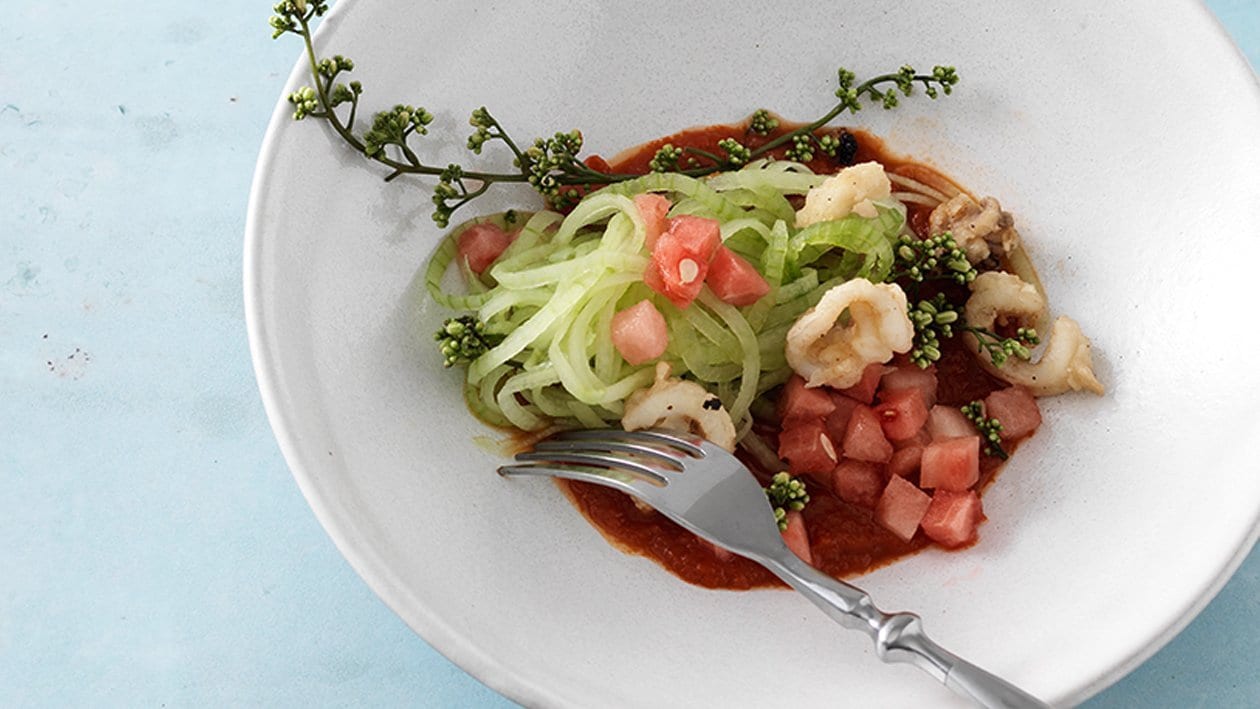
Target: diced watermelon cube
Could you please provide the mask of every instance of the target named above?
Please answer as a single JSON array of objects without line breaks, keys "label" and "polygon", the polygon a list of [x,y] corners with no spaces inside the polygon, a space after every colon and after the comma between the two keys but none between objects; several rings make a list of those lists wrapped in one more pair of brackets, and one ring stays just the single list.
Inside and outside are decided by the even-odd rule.
[{"label": "diced watermelon cube", "polygon": [[874,508],[884,487],[885,477],[880,466],[872,463],[843,458],[832,472],[832,489],[842,500],[869,508]]},{"label": "diced watermelon cube", "polygon": [[671,206],[669,200],[662,195],[651,193],[646,193],[634,196],[634,202],[645,224],[645,245],[649,252],[653,249],[659,237],[668,227],[667,214]]},{"label": "diced watermelon cube", "polygon": [[[650,261],[643,274],[644,283],[654,292],[662,294],[666,294],[667,285],[657,265]],[[687,300],[684,304],[679,306],[681,309],[687,307],[691,301]],[[677,303],[674,298],[670,298],[671,302]]]},{"label": "diced watermelon cube", "polygon": [[827,431],[834,441],[843,441],[851,418],[854,411],[861,403],[832,389],[828,389],[834,409],[826,418]]},{"label": "diced watermelon cube", "polygon": [[979,464],[980,436],[974,435],[964,438],[957,438],[934,442],[924,449],[920,466],[920,486],[924,488],[937,488],[960,492],[968,489],[979,480]]},{"label": "diced watermelon cube", "polygon": [[679,308],[686,308],[697,297],[704,285],[710,262],[720,243],[720,224],[715,220],[687,215],[669,219],[667,230],[656,240],[651,259],[644,273],[644,281],[649,287],[665,296]]},{"label": "diced watermelon cube", "polygon": [[979,523],[985,519],[982,508],[981,498],[974,491],[960,492],[945,490],[938,490],[932,495],[931,503],[921,521],[924,532],[930,539],[947,548],[955,548],[969,544],[975,540]]},{"label": "diced watermelon cube", "polygon": [[835,466],[838,458],[834,445],[828,436],[823,423],[817,420],[808,420],[785,428],[780,432],[778,453],[779,457],[788,463],[789,471],[794,474],[809,474],[824,476],[830,473]]},{"label": "diced watermelon cube", "polygon": [[929,495],[901,477],[892,476],[878,501],[875,510],[875,518],[880,524],[906,542],[912,539],[931,503]]},{"label": "diced watermelon cube", "polygon": [[933,441],[942,441],[950,439],[976,435],[977,431],[973,425],[962,413],[957,407],[941,405],[931,407],[926,427]]},{"label": "diced watermelon cube", "polygon": [[784,386],[778,401],[778,413],[781,425],[785,427],[801,421],[826,418],[836,409],[832,398],[825,388],[807,388],[803,378],[794,374]]},{"label": "diced watermelon cube", "polygon": [[616,349],[629,364],[638,365],[660,357],[666,350],[668,343],[668,331],[665,319],[650,300],[644,299],[634,305],[616,313],[611,320],[611,340]]},{"label": "diced watermelon cube", "polygon": [[856,460],[879,463],[887,463],[893,454],[893,448],[884,435],[878,414],[869,407],[860,405],[855,408],[847,426],[842,448],[844,456]]},{"label": "diced watermelon cube", "polygon": [[1033,434],[1041,423],[1042,419],[1036,399],[1026,388],[1016,386],[991,393],[984,401],[986,416],[998,419],[1002,426],[1000,437],[1004,440],[1018,440]]},{"label": "diced watermelon cube", "polygon": [[919,389],[922,394],[925,406],[929,409],[936,404],[937,377],[934,365],[922,370],[915,364],[905,364],[889,371],[882,378],[880,384],[880,391],[893,391],[907,389]]},{"label": "diced watermelon cube", "polygon": [[924,402],[922,392],[918,387],[888,391],[883,391],[879,393],[880,402],[875,408],[885,435],[890,440],[904,440],[912,438],[922,429],[929,416],[929,411]]},{"label": "diced watermelon cube", "polygon": [[921,461],[925,446],[913,445],[895,451],[888,464],[887,469],[890,475],[905,477],[912,475],[920,469]]},{"label": "diced watermelon cube", "polygon": [[787,527],[781,534],[788,548],[799,558],[809,564],[813,563],[809,540],[802,513],[798,511],[788,511],[786,517]]},{"label": "diced watermelon cube", "polygon": [[864,404],[871,404],[874,400],[875,393],[884,374],[892,369],[880,363],[873,363],[866,366],[863,372],[862,377],[857,384],[840,392]]},{"label": "diced watermelon cube", "polygon": [[486,222],[473,224],[464,229],[457,238],[457,251],[459,258],[466,261],[470,270],[480,275],[504,252],[514,239],[515,235],[508,233],[496,224]]},{"label": "diced watermelon cube", "polygon": [[909,447],[925,447],[932,442],[932,438],[926,427],[919,430],[916,435],[908,439],[896,441],[891,441],[895,449],[898,450]]},{"label": "diced watermelon cube", "polygon": [[723,302],[740,307],[751,305],[770,292],[770,285],[752,264],[725,246],[719,246],[710,263],[706,282],[715,295]]}]

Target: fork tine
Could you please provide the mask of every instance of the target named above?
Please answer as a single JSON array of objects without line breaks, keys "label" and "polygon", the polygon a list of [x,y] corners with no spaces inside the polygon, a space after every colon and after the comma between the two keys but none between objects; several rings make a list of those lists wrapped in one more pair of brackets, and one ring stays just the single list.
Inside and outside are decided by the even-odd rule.
[{"label": "fork tine", "polygon": [[642,499],[646,492],[633,484],[633,475],[605,469],[588,469],[577,466],[563,465],[549,465],[534,463],[500,466],[497,471],[502,477],[556,477],[599,485],[615,489]]},{"label": "fork tine", "polygon": [[548,451],[571,452],[593,451],[606,453],[611,452],[624,452],[651,458],[664,464],[680,472],[684,471],[684,463],[674,455],[652,446],[592,438],[593,439],[563,440],[545,440],[535,445],[534,451]]},{"label": "fork tine", "polygon": [[701,439],[686,434],[656,430],[647,430],[625,431],[614,429],[585,429],[579,430],[562,431],[550,437],[550,440],[599,440],[632,442],[636,441],[669,445],[696,457],[704,457],[705,453],[700,445]]},{"label": "fork tine", "polygon": [[643,463],[621,456],[579,452],[543,451],[522,452],[515,456],[516,461],[554,463],[570,463],[580,465],[619,469],[628,471],[663,485],[668,483],[667,478],[657,469]]}]

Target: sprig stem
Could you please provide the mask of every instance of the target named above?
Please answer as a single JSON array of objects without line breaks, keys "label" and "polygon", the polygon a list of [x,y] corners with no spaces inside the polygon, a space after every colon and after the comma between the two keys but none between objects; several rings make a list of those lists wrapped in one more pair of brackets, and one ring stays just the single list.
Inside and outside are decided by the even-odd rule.
[{"label": "sprig stem", "polygon": [[995,366],[1000,367],[1012,356],[1018,359],[1027,361],[1032,357],[1030,348],[1041,342],[1035,329],[1022,327],[1017,330],[1015,337],[1005,337],[988,329],[975,327],[968,325],[961,329],[976,337],[978,345],[978,351],[987,352],[989,359]]},{"label": "sprig stem", "polygon": [[959,408],[966,418],[974,425],[982,440],[985,454],[997,457],[1002,460],[1007,460],[1009,456],[1001,444],[1001,433],[1003,429],[1001,422],[995,417],[988,417],[984,401],[980,400],[975,400]]},{"label": "sprig stem", "polygon": [[[336,75],[324,81],[318,71],[319,61],[313,43],[313,33],[309,24],[311,15],[303,15],[295,18],[299,28],[297,32],[303,39],[309,70],[321,109],[310,116],[325,119],[344,142],[359,152],[367,152],[366,146],[353,132],[354,120],[357,109],[357,100],[352,108],[350,119],[343,122],[330,102],[328,92]],[[399,145],[408,162],[401,162],[383,154],[371,156],[374,161],[393,169],[386,179],[391,180],[405,174],[441,176],[445,168],[424,164],[407,145]],[[528,176],[517,173],[502,173],[463,171],[464,177],[485,182],[525,182]]]},{"label": "sprig stem", "polygon": [[[353,62],[341,56],[321,60],[315,49],[311,22],[328,11],[327,0],[282,0],[275,5],[270,23],[274,37],[294,33],[302,38],[313,88],[304,87],[290,96],[296,120],[308,117],[325,120],[344,143],[387,169],[386,182],[407,174],[438,178],[433,190],[434,221],[445,227],[455,211],[485,193],[494,183],[528,183],[554,204],[564,204],[580,193],[577,188],[597,187],[633,179],[641,175],[606,172],[592,167],[577,157],[583,148],[581,135],[577,130],[537,139],[528,148],[516,143],[501,123],[484,108],[475,109],[469,122],[476,130],[468,140],[468,149],[479,155],[486,142],[501,141],[512,154],[515,171],[493,172],[467,170],[461,165],[440,166],[426,163],[408,141],[425,133],[434,118],[426,109],[397,103],[392,110],[377,112],[368,131],[359,133],[356,124],[362,87],[359,83],[337,84],[338,76],[353,69]],[[920,75],[907,65],[895,73],[883,74],[856,85],[853,73],[840,69],[836,104],[820,118],[750,149],[732,135],[718,142],[722,154],[690,147],[685,153],[702,158],[708,165],[692,160],[680,170],[677,158],[653,162],[666,171],[697,177],[739,167],[789,144],[797,147],[792,156],[811,154],[813,144],[833,155],[838,141],[815,133],[844,113],[861,110],[863,98],[879,101],[888,110],[898,105],[897,92],[909,96],[918,83],[931,98],[950,91],[959,79],[953,68],[936,66],[931,75]],[[761,108],[749,118],[747,133],[769,134],[778,124]],[[345,121],[337,108],[346,102],[351,105]],[[481,183],[469,190],[464,180]]]}]

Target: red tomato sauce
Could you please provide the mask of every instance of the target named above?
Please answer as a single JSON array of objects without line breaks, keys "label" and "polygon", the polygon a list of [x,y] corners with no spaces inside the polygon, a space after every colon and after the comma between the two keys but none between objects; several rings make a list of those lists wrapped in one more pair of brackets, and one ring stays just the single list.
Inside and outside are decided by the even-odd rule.
[{"label": "red tomato sauce", "polygon": [[[655,511],[641,510],[626,494],[595,485],[557,479],[557,483],[576,507],[609,542],[623,551],[651,558],[685,581],[704,587],[737,590],[783,585],[772,574],[753,561],[720,552]],[[844,501],[813,480],[807,481],[812,499],[803,512],[815,568],[841,579],[870,571],[931,545],[921,530],[907,543],[877,523],[873,511]],[[667,143],[680,147],[692,147],[720,154],[717,142],[731,136],[753,149],[796,127],[781,121],[781,126],[767,137],[747,132],[744,125],[717,125],[690,129],[634,147],[607,161],[595,155],[588,163],[618,173],[646,174],[655,151]],[[939,403],[960,406],[1006,386],[980,368],[959,337],[942,341],[942,359],[937,363]],[[851,163],[878,161],[889,171],[925,181],[948,181],[933,169],[889,153],[881,140],[865,131],[849,129],[859,145]],[[910,203],[907,216],[912,229],[922,237],[927,237],[929,208]],[[990,456],[981,456],[981,491],[997,474],[1002,461]],[[835,173],[845,165],[821,153],[808,165],[817,173]],[[740,456],[765,483],[775,471],[759,470],[751,459]],[[777,434],[772,428],[757,429],[773,446]],[[782,157],[782,148],[772,154]]]}]

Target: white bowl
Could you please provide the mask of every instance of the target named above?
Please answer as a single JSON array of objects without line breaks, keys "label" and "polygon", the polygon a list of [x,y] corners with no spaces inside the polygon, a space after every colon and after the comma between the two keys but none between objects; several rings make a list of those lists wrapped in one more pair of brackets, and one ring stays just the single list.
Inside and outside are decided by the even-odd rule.
[{"label": "white bowl", "polygon": [[[902,65],[954,64],[963,79],[954,96],[932,103],[920,95],[890,113],[871,106],[851,120],[886,137],[893,149],[929,162],[1014,211],[1056,309],[1073,315],[1093,338],[1107,397],[1067,396],[1044,402],[1045,425],[989,490],[981,542],[963,553],[926,552],[857,579],[885,610],[917,610],[930,633],[947,647],[1056,703],[1081,702],[1156,651],[1207,603],[1255,542],[1260,507],[1260,477],[1254,460],[1260,380],[1251,305],[1260,247],[1260,99],[1254,77],[1202,6],[1189,2],[1166,3],[1157,15],[1095,2],[897,7],[885,3],[680,6],[676,1],[448,4],[421,7],[399,0],[340,2],[319,32],[320,50],[354,57],[369,109],[408,101],[435,112],[434,161],[469,160],[462,150],[467,112],[484,103],[521,139],[581,126],[589,150],[605,154],[687,126],[737,120],[761,105],[806,121],[828,109],[837,65],[868,75]],[[370,586],[427,641],[484,682],[524,704],[556,706],[765,705],[790,697],[797,706],[944,706],[950,695],[911,668],[880,666],[865,638],[834,626],[801,598],[786,592],[712,592],[685,585],[649,561],[615,552],[547,483],[501,481],[492,470],[500,460],[460,400],[460,372],[442,369],[430,338],[444,314],[427,299],[415,273],[440,235],[429,219],[428,183],[382,182],[382,172],[344,147],[318,122],[293,123],[284,99],[277,105],[257,169],[246,238],[245,295],[251,346],[266,408],[294,476],[331,537]],[[529,192],[507,190],[478,203],[485,211],[533,203]],[[284,92],[309,81],[300,60]],[[506,168],[502,152],[486,161]]]}]

